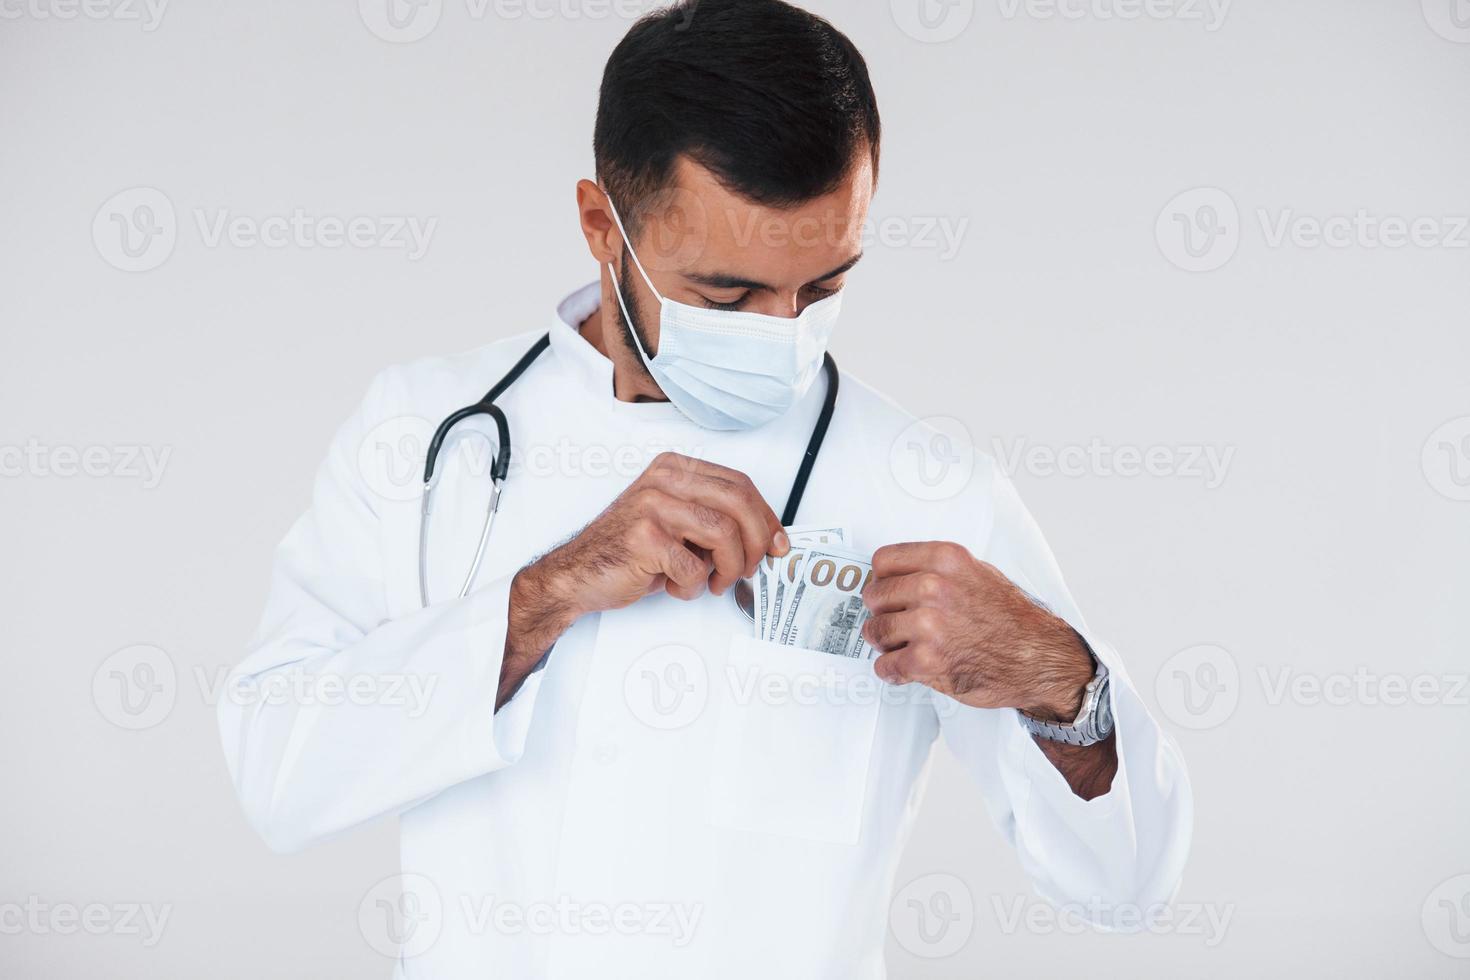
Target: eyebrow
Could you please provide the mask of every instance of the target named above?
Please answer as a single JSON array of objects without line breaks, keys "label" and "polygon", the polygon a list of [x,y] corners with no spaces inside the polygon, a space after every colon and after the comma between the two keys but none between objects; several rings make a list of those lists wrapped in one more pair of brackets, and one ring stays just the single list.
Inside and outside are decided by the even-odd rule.
[{"label": "eyebrow", "polygon": [[[726,289],[741,288],[753,291],[776,292],[775,287],[734,274],[689,272],[684,273],[684,277],[696,283],[712,288]],[[822,282],[836,277],[850,270],[862,259],[864,253],[859,252],[836,268],[810,281],[812,283]]]}]

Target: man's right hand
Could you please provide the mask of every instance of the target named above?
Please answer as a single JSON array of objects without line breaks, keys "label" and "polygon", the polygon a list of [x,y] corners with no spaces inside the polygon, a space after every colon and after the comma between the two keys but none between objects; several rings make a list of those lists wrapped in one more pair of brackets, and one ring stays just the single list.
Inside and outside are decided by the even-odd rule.
[{"label": "man's right hand", "polygon": [[549,647],[580,615],[624,607],[651,593],[662,591],[689,601],[709,591],[720,595],[742,577],[749,577],[766,555],[781,557],[790,547],[779,520],[745,473],[674,453],[663,453],[579,535],[520,571],[512,583],[509,628],[501,680],[502,704]]},{"label": "man's right hand", "polygon": [[695,599],[707,590],[720,595],[742,577],[752,575],[762,557],[784,555],[789,548],[779,520],[748,477],[739,471],[674,453],[662,453],[613,503],[575,537],[521,572],[580,615],[627,606],[646,595],[661,590],[679,599]]}]

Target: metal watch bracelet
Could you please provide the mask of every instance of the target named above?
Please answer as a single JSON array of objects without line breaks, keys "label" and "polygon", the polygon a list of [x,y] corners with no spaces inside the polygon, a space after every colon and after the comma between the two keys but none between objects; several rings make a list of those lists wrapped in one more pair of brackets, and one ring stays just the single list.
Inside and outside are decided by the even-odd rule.
[{"label": "metal watch bracelet", "polygon": [[1085,688],[1081,707],[1076,718],[1069,724],[1050,722],[1036,718],[1023,711],[1017,711],[1019,722],[1032,735],[1049,740],[1080,746],[1088,746],[1104,740],[1113,732],[1114,722],[1111,707],[1109,674],[1106,667],[1087,646],[1095,666],[1095,674]]}]

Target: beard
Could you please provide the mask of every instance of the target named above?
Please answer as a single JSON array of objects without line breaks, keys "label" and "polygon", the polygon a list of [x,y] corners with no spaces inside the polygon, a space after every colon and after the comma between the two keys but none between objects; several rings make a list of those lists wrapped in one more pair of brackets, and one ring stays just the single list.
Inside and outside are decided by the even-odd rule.
[{"label": "beard", "polygon": [[[621,267],[617,274],[619,291],[628,308],[628,315],[624,316],[623,303],[615,304],[615,312],[622,344],[633,356],[633,360],[640,376],[657,385],[643,358],[639,353],[639,344],[651,361],[656,354],[648,338],[648,333],[638,324],[646,319],[638,306],[638,296],[633,289],[630,269],[632,262],[629,250],[625,242],[623,246]],[[628,316],[635,318],[633,322],[629,322]]]}]

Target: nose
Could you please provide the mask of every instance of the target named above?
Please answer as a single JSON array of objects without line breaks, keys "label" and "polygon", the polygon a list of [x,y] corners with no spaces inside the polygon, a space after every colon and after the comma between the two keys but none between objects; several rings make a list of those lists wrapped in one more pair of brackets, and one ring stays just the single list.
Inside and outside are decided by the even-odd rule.
[{"label": "nose", "polygon": [[799,289],[791,292],[783,291],[772,294],[763,302],[754,307],[756,311],[764,314],[781,318],[796,318],[808,304],[802,300]]}]

